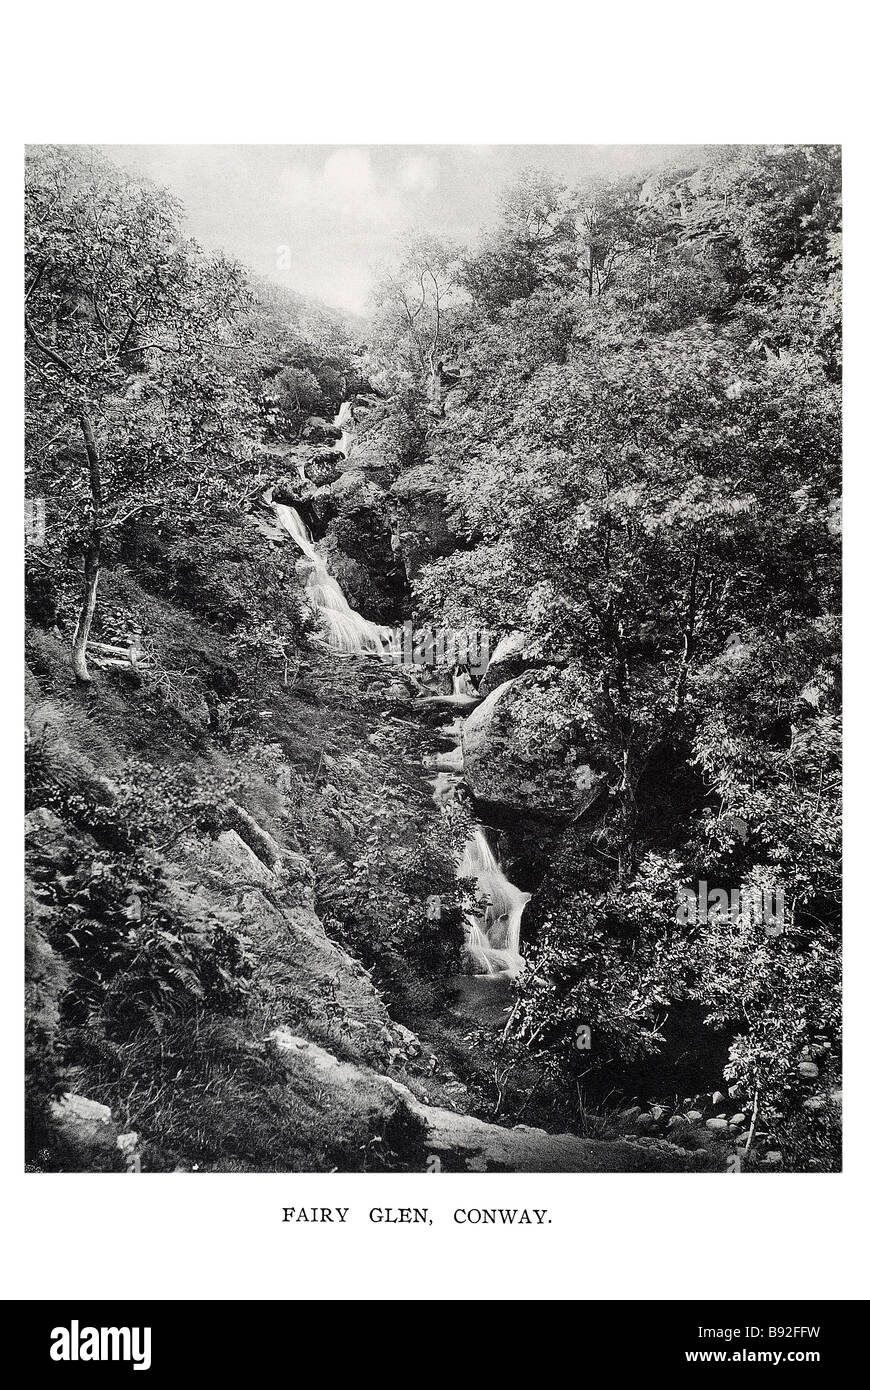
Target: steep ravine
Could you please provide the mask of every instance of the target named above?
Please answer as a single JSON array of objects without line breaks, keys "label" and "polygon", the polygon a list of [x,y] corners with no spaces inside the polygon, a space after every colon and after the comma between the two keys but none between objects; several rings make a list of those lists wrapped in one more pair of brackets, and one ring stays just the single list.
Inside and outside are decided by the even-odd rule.
[{"label": "steep ravine", "polygon": [[[530,897],[508,880],[488,840],[484,827],[479,824],[467,839],[457,871],[460,878],[474,879],[482,907],[467,915],[465,957],[469,974],[487,976],[502,974],[514,977],[524,968],[520,945],[522,912]],[[344,657],[376,656],[400,666],[406,655],[401,646],[405,631],[376,624],[351,607],[338,581],[331,574],[299,512],[292,506],[274,500],[272,488],[262,498],[303,555],[295,566],[331,649]],[[469,675],[459,669],[451,675],[452,689],[447,693],[426,693],[417,675],[410,674],[416,689],[416,700],[424,705],[443,706],[456,712],[456,720],[443,731],[454,739],[451,750],[437,759],[438,770],[433,785],[433,797],[439,805],[449,801],[463,769],[463,714],[481,704],[494,706],[511,681],[498,686],[484,700]],[[349,460],[353,441],[353,404],[345,400],[332,424],[340,433],[334,447],[336,453]]]},{"label": "steep ravine", "polygon": [[[50,1097],[50,1170],[372,1171],[609,1171],[707,1168],[710,1160],[651,1134],[601,1140],[491,1123],[492,1069],[486,1038],[501,1028],[511,1005],[511,979],[522,969],[523,917],[529,894],[511,882],[497,856],[501,839],[469,791],[466,762],[480,786],[499,733],[489,718],[521,683],[510,642],[483,682],[394,658],[406,635],[396,569],[404,565],[402,542],[361,578],[351,598],[333,570],[336,538],[328,525],[334,484],[357,466],[354,420],[361,404],[343,406],[334,422],[310,422],[303,441],[281,457],[287,473],[250,507],[238,544],[264,554],[294,598],[304,592],[319,630],[296,664],[255,696],[264,739],[214,745],[206,727],[209,711],[191,706],[180,726],[167,721],[155,738],[154,714],[135,687],[102,682],[86,706],[69,687],[63,644],[54,634],[33,634],[30,724],[33,740],[52,730],[52,758],[63,781],[110,790],[129,757],[179,763],[196,779],[232,776],[239,789],[215,826],[192,828],[144,852],[179,922],[226,921],[246,939],[250,956],[250,1005],[241,1013],[207,1021],[202,1036],[146,1054],[84,1052],[61,1027],[61,1061]],[[27,818],[27,850],[33,905],[28,949],[33,962],[35,1024],[54,1037],[64,990],[63,964],[49,945],[68,886],[106,851],[98,828],[83,831],[42,803]],[[218,669],[223,641],[127,577],[106,575],[105,594],[146,615],[150,630],[174,640]],[[393,903],[368,876],[372,831],[384,827],[373,858],[438,842],[397,913],[407,934],[393,946],[369,938],[390,925]],[[440,894],[450,903],[442,921],[426,904]],[[371,515],[362,517],[364,536],[381,532]],[[366,593],[374,595],[374,618],[362,604]]]},{"label": "steep ravine", "polygon": [[[276,499],[271,488],[261,500],[301,554],[295,567],[331,651],[344,660],[380,661],[396,667],[414,694],[402,715],[422,715],[418,725],[423,764],[432,767],[432,799],[439,815],[461,791],[463,780],[465,722],[471,712],[484,706],[485,717],[513,683],[512,675],[483,692],[461,668],[452,674],[450,690],[437,687],[422,668],[402,666],[404,630],[374,622],[352,607],[324,557],[329,548],[316,544],[298,508]],[[508,1128],[423,1102],[406,1084],[379,1074],[374,1079],[423,1126],[422,1144],[441,1166],[484,1170],[490,1167],[521,1171],[574,1171],[685,1167],[692,1154],[664,1141],[652,1153],[649,1138],[638,1144],[589,1140],[520,1125]],[[510,1007],[510,992],[501,987],[525,968],[521,952],[522,915],[531,895],[510,882],[494,851],[486,828],[478,823],[467,838],[457,863],[457,877],[474,882],[476,903],[465,912],[464,979],[456,983],[460,1013],[476,1022],[505,1015]],[[270,1045],[278,1056],[312,1068],[328,1088],[340,1092],[360,1083],[360,1068],[285,1028],[270,1034]],[[354,403],[345,401],[333,422],[333,453],[348,462],[354,445]],[[331,488],[332,482],[319,484],[312,494],[303,456],[297,466],[312,509]],[[272,544],[278,538],[266,512],[254,518]],[[442,708],[450,722],[432,725],[431,715]],[[510,657],[514,650],[510,640],[496,657]],[[458,1083],[453,1083],[467,1105],[469,1097]],[[335,456],[332,467],[341,470],[341,459]]]}]

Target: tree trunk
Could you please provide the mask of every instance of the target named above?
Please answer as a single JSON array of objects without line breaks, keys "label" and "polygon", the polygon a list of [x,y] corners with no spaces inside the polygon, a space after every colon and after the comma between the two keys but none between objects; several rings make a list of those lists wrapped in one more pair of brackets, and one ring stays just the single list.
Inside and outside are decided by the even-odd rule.
[{"label": "tree trunk", "polygon": [[430,366],[428,395],[430,412],[440,418],[444,414],[443,403],[443,375],[442,362]]},{"label": "tree trunk", "polygon": [[637,869],[637,804],[634,790],[626,778],[616,794],[617,818],[617,883],[624,888],[632,879]]},{"label": "tree trunk", "polygon": [[101,564],[103,533],[103,503],[100,461],[89,415],[83,411],[79,418],[87,454],[91,495],[91,526],[85,558],[82,598],[72,643],[72,664],[76,680],[83,685],[91,682],[87,664],[87,646],[95,609]]},{"label": "tree trunk", "polygon": [[100,573],[101,543],[100,537],[95,537],[89,543],[85,559],[82,599],[72,643],[72,663],[76,680],[81,684],[91,683],[91,678],[87,664],[87,646],[96,605],[97,591]]}]

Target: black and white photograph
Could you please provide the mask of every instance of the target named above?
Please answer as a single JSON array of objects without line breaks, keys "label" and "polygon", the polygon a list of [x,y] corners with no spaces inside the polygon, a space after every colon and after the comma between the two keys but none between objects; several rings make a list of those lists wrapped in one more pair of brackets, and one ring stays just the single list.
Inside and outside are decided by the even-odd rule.
[{"label": "black and white photograph", "polygon": [[834,1172],[840,1167],[840,148],[833,144],[690,146],[30,146],[25,196],[26,526],[27,1165],[34,1172]]},{"label": "black and white photograph", "polygon": [[1,685],[0,845],[5,853],[0,1066],[0,1292],[28,1369],[63,1377],[140,1374],[190,1381],[351,1372],[383,1347],[407,1376],[401,1325],[430,1377],[455,1361],[455,1337],[418,1332],[405,1311],[332,1317],[323,1338],[307,1303],[446,1303],[437,1326],[474,1322],[479,1361],[516,1344],[544,1377],[564,1343],[562,1310],[510,1305],[575,1304],[580,1375],[637,1377],[724,1364],[844,1370],[867,1296],[870,1019],[865,874],[870,746],[867,705],[869,263],[859,244],[869,219],[860,20],[844,0],[733,0],[727,9],[621,0],[608,8],[338,0],[320,10],[259,0],[222,11],[153,0],[146,11],[49,0],[8,20],[0,310],[9,456],[0,555],[11,666]]}]

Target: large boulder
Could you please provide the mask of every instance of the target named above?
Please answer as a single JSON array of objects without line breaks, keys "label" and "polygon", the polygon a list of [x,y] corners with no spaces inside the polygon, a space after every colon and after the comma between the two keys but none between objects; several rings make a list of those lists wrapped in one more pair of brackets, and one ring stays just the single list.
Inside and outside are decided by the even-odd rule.
[{"label": "large boulder", "polygon": [[505,681],[513,679],[527,670],[535,661],[528,655],[526,634],[518,630],[512,630],[502,637],[491,652],[486,672],[480,687],[484,694],[489,694]]},{"label": "large boulder", "polygon": [[548,741],[527,738],[526,731],[540,695],[537,685],[538,672],[530,672],[499,684],[468,717],[461,731],[465,778],[475,798],[493,807],[556,819],[579,815],[597,798],[601,780],[578,749],[572,746],[567,732],[554,733]]},{"label": "large boulder", "polygon": [[346,457],[342,451],[333,449],[314,453],[305,462],[305,475],[308,481],[316,487],[321,487],[335,483],[342,474],[347,466]]}]

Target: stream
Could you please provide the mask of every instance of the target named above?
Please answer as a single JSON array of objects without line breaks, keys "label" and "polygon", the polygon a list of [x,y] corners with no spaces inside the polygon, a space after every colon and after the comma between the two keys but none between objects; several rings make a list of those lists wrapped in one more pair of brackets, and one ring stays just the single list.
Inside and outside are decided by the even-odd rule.
[{"label": "stream", "polygon": [[[525,964],[520,950],[522,914],[531,896],[509,881],[481,823],[476,826],[457,859],[457,877],[475,880],[477,905],[465,915],[465,954],[468,973],[473,976],[509,978],[521,974]],[[302,554],[296,566],[309,601],[319,617],[330,648],[348,657],[376,657],[395,665],[398,658],[393,629],[371,622],[350,605],[338,581],[330,573],[300,513],[293,506],[273,501],[271,490],[262,497]],[[454,797],[463,774],[463,715],[480,706],[482,698],[469,675],[459,670],[452,677],[452,694],[417,695],[417,703],[440,704],[455,710],[454,720],[439,731],[452,743],[451,751],[437,756],[432,798],[443,809]],[[354,416],[352,402],[344,401],[332,424],[342,431],[335,449],[348,459],[352,446]],[[486,698],[494,703],[504,686],[500,686]]]}]

